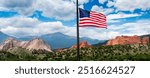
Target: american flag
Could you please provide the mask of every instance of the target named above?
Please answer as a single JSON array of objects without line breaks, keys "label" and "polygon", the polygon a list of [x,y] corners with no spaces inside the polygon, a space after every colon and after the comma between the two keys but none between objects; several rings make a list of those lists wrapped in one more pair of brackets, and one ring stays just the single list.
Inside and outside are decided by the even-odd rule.
[{"label": "american flag", "polygon": [[84,10],[80,8],[79,7],[80,16],[79,23],[79,27],[94,27],[103,28],[107,28],[106,17],[104,14],[92,11],[91,12],[86,10]]}]

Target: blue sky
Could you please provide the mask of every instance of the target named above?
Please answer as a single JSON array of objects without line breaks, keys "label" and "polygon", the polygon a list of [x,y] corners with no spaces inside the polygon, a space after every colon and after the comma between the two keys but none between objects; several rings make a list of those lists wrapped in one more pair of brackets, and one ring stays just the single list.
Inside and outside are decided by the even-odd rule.
[{"label": "blue sky", "polygon": [[[30,36],[38,36],[51,33],[60,32],[67,35],[72,36],[76,36],[76,4],[76,0],[18,0],[0,0],[0,31],[1,31],[9,35],[17,37]],[[106,15],[107,19],[108,29],[96,28],[80,28],[80,36],[83,37],[89,37],[89,38],[102,40],[114,38],[117,36],[126,35],[132,36],[133,35],[139,35],[150,34],[150,0],[79,0],[79,7],[90,11],[94,11],[102,13]]]}]

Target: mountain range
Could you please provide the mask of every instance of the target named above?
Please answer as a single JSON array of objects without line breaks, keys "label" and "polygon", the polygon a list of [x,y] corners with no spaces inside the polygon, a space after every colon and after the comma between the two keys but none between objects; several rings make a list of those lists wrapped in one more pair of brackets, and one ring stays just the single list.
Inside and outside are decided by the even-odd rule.
[{"label": "mountain range", "polygon": [[0,31],[0,44],[6,39],[10,37],[12,36],[10,36],[5,34]]},{"label": "mountain range", "polygon": [[[29,36],[17,38],[13,37],[3,33],[4,32],[0,32],[0,44],[5,43],[6,43],[7,39],[10,41],[14,40],[15,41],[9,43],[17,44],[14,42],[18,42],[18,44],[21,44],[25,42],[25,45],[28,45],[26,44],[32,42],[32,44],[34,44],[34,41],[36,42],[35,44],[36,45],[31,45],[30,44],[31,50],[32,48],[31,46],[33,46],[34,49],[34,46],[38,45],[40,42],[44,47],[45,49],[45,46],[50,47],[48,51],[58,49],[69,48],[74,45],[76,44],[76,37],[65,35],[59,32],[51,34],[42,35],[38,37],[34,36]],[[108,40],[100,40],[92,39],[85,37],[80,38],[80,42],[84,42],[85,44],[90,43],[88,44],[93,46],[108,45],[116,45],[120,44],[118,45],[127,44],[138,44],[149,43],[150,41],[150,34],[146,34],[148,35],[135,36],[137,35],[133,36],[117,36],[116,38]],[[14,45],[17,46],[21,46],[19,45]],[[26,48],[28,49],[27,46]],[[48,45],[50,46],[47,46]]]},{"label": "mountain range", "polygon": [[[76,37],[65,35],[59,32],[51,34],[42,35],[38,37],[34,36],[30,36],[22,37],[18,38],[7,35],[2,32],[0,32],[0,43],[1,43],[8,38],[11,38],[9,37],[16,39],[16,40],[27,41],[34,39],[39,38],[45,41],[47,44],[51,45],[52,50],[53,49],[64,48],[70,48],[72,45],[76,44]],[[104,42],[103,40],[101,41],[102,40],[93,39],[85,37],[81,37],[80,39],[81,43],[83,41],[87,41],[90,45],[99,43]]]}]

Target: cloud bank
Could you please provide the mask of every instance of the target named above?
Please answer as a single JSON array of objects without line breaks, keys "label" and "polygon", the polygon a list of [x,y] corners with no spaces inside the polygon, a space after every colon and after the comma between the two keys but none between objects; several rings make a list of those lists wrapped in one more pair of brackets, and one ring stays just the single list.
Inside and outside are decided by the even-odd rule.
[{"label": "cloud bank", "polygon": [[[0,18],[0,31],[1,31],[9,35],[17,37],[30,36],[38,36],[51,33],[60,32],[67,35],[72,36],[76,36],[76,26],[65,25],[63,21],[75,21],[76,15],[75,8],[76,10],[75,4],[76,0],[0,0],[0,11],[10,11],[17,12],[20,14],[19,15],[7,18]],[[122,23],[124,22],[119,19],[125,18],[124,19],[133,17],[137,17],[142,16],[142,13],[134,13],[134,11],[138,9],[143,10],[139,12],[150,10],[150,0],[102,0],[98,0],[99,4],[101,5],[95,5],[91,7],[92,9],[90,10],[103,13],[107,15],[107,19],[108,23],[117,23],[108,25],[108,29],[90,28],[80,28],[80,36],[83,37],[88,37],[94,39],[104,40],[113,38],[117,36],[124,35],[138,35],[149,34],[150,28],[150,19],[137,19],[136,21],[132,22],[128,22]],[[51,21],[45,22],[38,20],[40,19],[28,17],[31,16],[37,10],[42,12],[42,15],[51,19],[51,18],[56,20],[52,22],[49,22]],[[91,2],[91,0],[83,0],[79,0],[79,3],[80,7],[84,8],[84,5],[89,2]],[[128,11],[131,13],[124,13],[121,11]],[[105,8],[104,6],[99,6],[103,5],[105,4]],[[96,1],[94,0],[92,0],[92,1]],[[73,22],[68,22],[71,23]]]}]

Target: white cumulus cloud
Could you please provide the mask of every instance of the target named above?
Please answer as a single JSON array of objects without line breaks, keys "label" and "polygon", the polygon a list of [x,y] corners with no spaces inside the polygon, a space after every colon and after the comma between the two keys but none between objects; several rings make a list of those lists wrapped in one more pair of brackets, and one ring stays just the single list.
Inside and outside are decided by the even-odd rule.
[{"label": "white cumulus cloud", "polygon": [[[38,36],[50,33],[61,32],[65,34],[69,32],[72,27],[68,27],[63,25],[62,22],[58,21],[52,22],[42,22],[35,18],[30,18],[22,16],[18,16],[20,17],[3,18],[0,18],[0,31],[1,31],[9,35],[17,37],[28,36]],[[69,33],[70,35],[74,35],[75,33],[73,34]]]},{"label": "white cumulus cloud", "polygon": [[106,0],[99,0],[99,3],[104,4],[104,2],[108,1]]},{"label": "white cumulus cloud", "polygon": [[33,5],[35,1],[36,0],[0,0],[0,8],[1,6],[0,11],[6,10],[9,11],[16,11],[20,13],[21,14],[26,15],[30,15],[33,14],[31,13],[35,11],[34,10],[35,6],[34,8]]},{"label": "white cumulus cloud", "polygon": [[74,13],[76,12],[75,5],[74,3],[70,1],[60,0],[37,0],[36,6],[36,10],[38,10],[43,11],[43,15],[51,18],[51,17],[55,18],[59,20],[70,20],[74,19],[76,14]]},{"label": "white cumulus cloud", "polygon": [[108,1],[107,6],[110,7],[114,6],[115,2],[113,1]]},{"label": "white cumulus cloud", "polygon": [[[29,16],[31,16],[32,15],[34,11],[38,10],[42,11],[44,16],[57,19],[58,20],[73,20],[75,17],[75,11],[76,11],[75,7],[75,3],[73,1],[69,0],[0,0],[0,11],[15,11],[22,15]],[[81,3],[87,2],[89,0],[83,0],[85,1],[81,1]]]},{"label": "white cumulus cloud", "polygon": [[111,14],[107,16],[107,19],[116,19],[127,18],[140,16],[142,15],[138,14],[129,14],[120,13],[116,14]]},{"label": "white cumulus cloud", "polygon": [[140,9],[144,11],[150,9],[150,0],[115,0],[115,8],[116,6],[117,10],[126,11],[132,11],[132,12],[137,9]]},{"label": "white cumulus cloud", "polygon": [[95,5],[92,7],[92,11],[94,11],[102,13],[106,15],[107,15],[115,10],[112,8],[108,8],[106,9],[100,6]]}]

